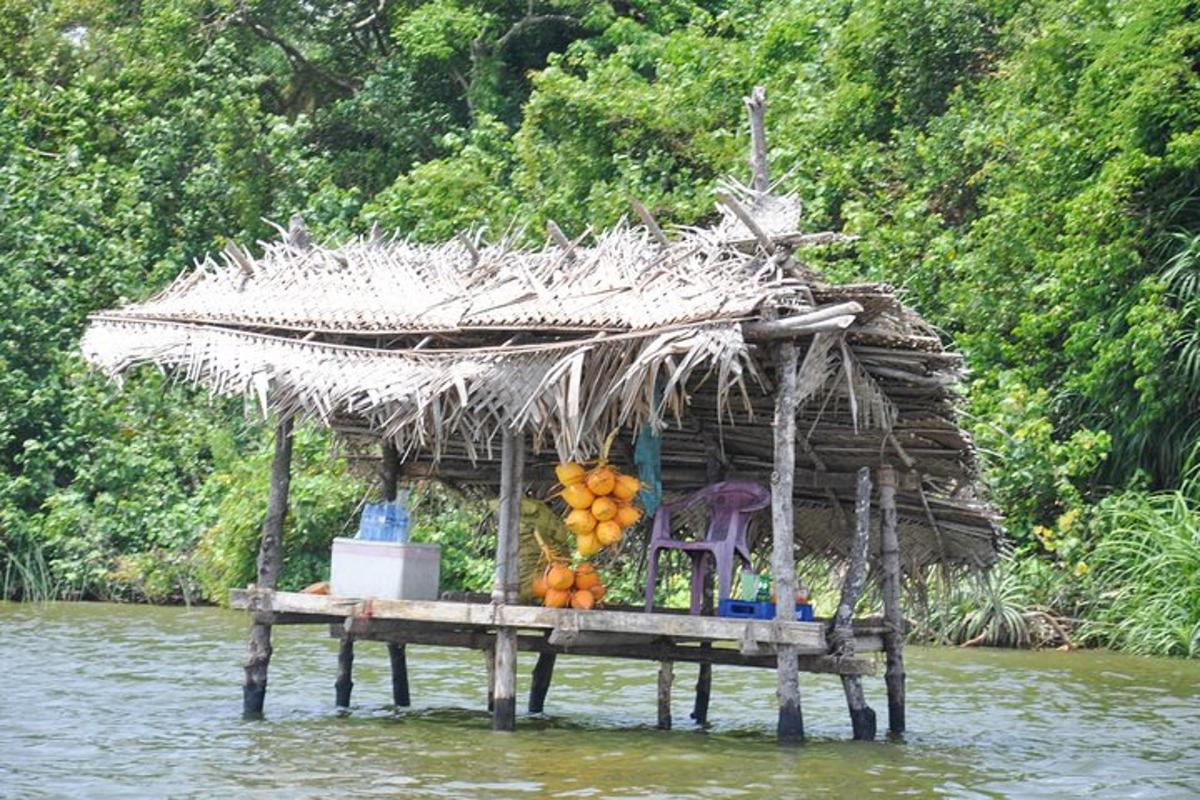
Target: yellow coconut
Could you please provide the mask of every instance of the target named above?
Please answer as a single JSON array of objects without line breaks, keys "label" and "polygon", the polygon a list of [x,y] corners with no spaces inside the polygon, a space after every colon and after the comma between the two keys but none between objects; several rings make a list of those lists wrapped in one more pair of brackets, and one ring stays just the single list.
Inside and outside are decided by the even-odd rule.
[{"label": "yellow coconut", "polygon": [[620,526],[613,520],[607,520],[599,523],[596,528],[595,537],[601,546],[608,546],[618,543],[622,537]]},{"label": "yellow coconut", "polygon": [[575,462],[561,463],[555,467],[555,474],[559,481],[564,487],[580,483],[586,480],[587,472],[583,466]]},{"label": "yellow coconut", "polygon": [[546,573],[547,584],[550,589],[561,590],[568,590],[574,585],[574,571],[567,565],[563,563],[555,563],[549,567]]},{"label": "yellow coconut", "polygon": [[629,501],[633,499],[641,488],[640,481],[636,478],[630,475],[621,474],[617,476],[612,493],[617,499],[624,501]]},{"label": "yellow coconut", "polygon": [[570,603],[572,594],[569,590],[550,588],[543,600],[544,606],[552,608],[566,608]]},{"label": "yellow coconut", "polygon": [[591,514],[598,522],[602,522],[610,520],[617,515],[618,508],[616,502],[610,498],[601,496],[597,498],[593,503],[591,507]]},{"label": "yellow coconut", "polygon": [[594,571],[584,572],[578,569],[575,584],[577,590],[590,590],[601,582],[599,577]]},{"label": "yellow coconut", "polygon": [[587,488],[598,496],[602,496],[610,494],[614,489],[616,482],[616,475],[612,469],[602,466],[598,466],[588,473],[586,480]]},{"label": "yellow coconut", "polygon": [[577,537],[576,544],[576,548],[580,556],[585,557],[589,557],[597,553],[601,548],[601,544],[596,536],[591,534],[581,536]]},{"label": "yellow coconut", "polygon": [[620,504],[618,508],[614,519],[621,528],[627,528],[635,524],[640,520],[642,513],[637,507],[629,504]]},{"label": "yellow coconut", "polygon": [[531,592],[534,597],[540,599],[545,597],[549,588],[546,577],[544,575],[535,577],[532,582]]},{"label": "yellow coconut", "polygon": [[586,590],[579,590],[573,593],[571,601],[571,607],[580,610],[589,610],[593,608],[595,604],[595,599],[591,592]]},{"label": "yellow coconut", "polygon": [[589,509],[597,497],[582,483],[577,483],[565,487],[561,495],[565,502],[573,509]]},{"label": "yellow coconut", "polygon": [[589,534],[593,532],[598,521],[589,509],[572,509],[565,519],[565,524],[568,530],[577,536]]}]

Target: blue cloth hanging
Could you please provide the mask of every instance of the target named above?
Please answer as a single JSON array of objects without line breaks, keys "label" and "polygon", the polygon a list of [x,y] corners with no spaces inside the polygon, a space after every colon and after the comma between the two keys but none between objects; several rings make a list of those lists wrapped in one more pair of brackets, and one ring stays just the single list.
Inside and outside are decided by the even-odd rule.
[{"label": "blue cloth hanging", "polygon": [[638,474],[642,487],[637,495],[648,517],[653,517],[662,501],[661,456],[661,436],[655,433],[651,425],[647,423],[638,435],[634,452],[634,462],[638,469]]}]

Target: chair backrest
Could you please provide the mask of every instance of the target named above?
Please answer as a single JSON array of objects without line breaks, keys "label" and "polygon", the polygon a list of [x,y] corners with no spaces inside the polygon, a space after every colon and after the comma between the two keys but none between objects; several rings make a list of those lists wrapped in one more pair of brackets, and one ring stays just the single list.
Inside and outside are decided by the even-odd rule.
[{"label": "chair backrest", "polygon": [[752,481],[725,481],[708,486],[696,494],[696,499],[702,499],[709,508],[709,523],[706,538],[711,541],[719,541],[732,537],[739,538],[744,537],[752,512],[763,509],[770,504],[771,496],[769,490],[760,484]]}]

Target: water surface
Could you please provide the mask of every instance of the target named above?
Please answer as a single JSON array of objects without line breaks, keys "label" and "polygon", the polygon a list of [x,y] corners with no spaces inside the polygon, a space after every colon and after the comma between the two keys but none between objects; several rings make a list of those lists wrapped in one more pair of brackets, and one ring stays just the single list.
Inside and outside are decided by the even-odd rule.
[{"label": "water surface", "polygon": [[[0,605],[0,798],[375,798],[674,798],[932,796],[975,798],[1190,798],[1200,796],[1200,663],[1096,653],[1049,653],[909,648],[909,732],[903,742],[852,743],[840,684],[834,676],[801,676],[805,721],[811,740],[800,749],[772,743],[774,674],[769,671],[716,666],[710,728],[699,730],[688,719],[695,665],[676,665],[675,731],[654,731],[656,667],[653,663],[560,657],[544,718],[521,717],[514,735],[490,732],[482,655],[465,651],[411,646],[409,658],[413,708],[391,709],[387,653],[383,644],[360,643],[356,651],[354,705],[348,714],[332,708],[337,646],[317,627],[277,628],[265,721],[240,719],[241,670],[247,621],[243,614],[220,610],[90,604]],[[886,716],[882,679],[867,679],[868,699]],[[522,653],[520,691],[526,692],[533,657]]]}]

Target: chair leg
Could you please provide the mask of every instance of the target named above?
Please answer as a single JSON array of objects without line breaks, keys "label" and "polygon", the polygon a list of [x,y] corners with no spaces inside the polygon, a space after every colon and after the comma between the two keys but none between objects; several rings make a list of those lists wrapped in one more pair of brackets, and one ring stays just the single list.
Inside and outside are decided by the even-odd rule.
[{"label": "chair leg", "polygon": [[704,552],[691,554],[693,565],[691,585],[691,599],[690,614],[695,615],[703,614],[704,588],[708,579],[708,554]]},{"label": "chair leg", "polygon": [[660,551],[657,547],[651,546],[648,554],[647,563],[647,578],[645,594],[645,610],[649,612],[653,611],[654,603],[654,595],[657,577],[657,568]]},{"label": "chair leg", "polygon": [[731,551],[724,551],[716,556],[718,575],[718,601],[728,599],[732,596],[731,589],[733,566],[735,559],[735,554]]}]

